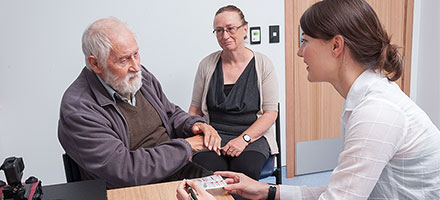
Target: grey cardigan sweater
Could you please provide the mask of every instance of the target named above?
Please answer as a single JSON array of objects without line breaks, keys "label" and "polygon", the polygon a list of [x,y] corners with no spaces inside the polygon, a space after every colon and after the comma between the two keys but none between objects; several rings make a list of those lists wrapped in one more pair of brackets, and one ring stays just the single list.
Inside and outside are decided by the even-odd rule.
[{"label": "grey cardigan sweater", "polygon": [[197,116],[191,116],[169,101],[164,94],[158,80],[142,66],[142,86],[140,91],[152,105],[158,113],[164,125],[171,140],[152,148],[140,148],[133,151],[129,150],[130,142],[128,126],[123,116],[113,100],[95,75],[91,70],[84,68],[78,77],[66,91],[61,102],[58,130],[59,141],[68,155],[77,162],[81,169],[85,179],[100,179],[105,180],[108,188],[114,188],[146,184],[155,183],[175,173],[188,162],[191,154],[191,145],[185,140],[176,138],[185,138],[194,134],[190,131],[196,121],[206,121],[202,118]]},{"label": "grey cardigan sweater", "polygon": [[[255,52],[251,50],[255,57],[255,66],[258,78],[258,85],[260,96],[260,110],[257,114],[257,118],[263,115],[264,110],[273,110],[278,111],[278,83],[274,67],[270,59],[264,55],[258,52]],[[209,121],[209,115],[206,101],[206,97],[208,92],[210,81],[214,72],[222,51],[220,50],[209,55],[202,60],[199,65],[194,82],[191,105],[200,108],[206,121]],[[278,153],[278,150],[274,135],[274,131],[271,126],[263,135],[267,141],[270,147],[271,153],[272,154]]]}]

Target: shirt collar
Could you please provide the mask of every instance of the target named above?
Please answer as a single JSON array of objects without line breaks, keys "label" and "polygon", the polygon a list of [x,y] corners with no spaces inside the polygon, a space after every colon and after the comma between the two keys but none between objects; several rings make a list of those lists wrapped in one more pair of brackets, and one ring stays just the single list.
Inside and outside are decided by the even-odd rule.
[{"label": "shirt collar", "polygon": [[136,104],[135,94],[133,93],[130,94],[131,98],[131,101],[127,98],[123,96],[116,91],[110,86],[106,83],[105,82],[98,74],[95,74],[100,82],[101,82],[104,87],[110,96],[113,100],[115,103],[116,101],[115,97],[116,97],[121,100],[125,102],[131,104],[129,105],[135,106]]},{"label": "shirt collar", "polygon": [[369,90],[369,88],[373,85],[379,80],[386,78],[385,75],[371,69],[367,69],[358,77],[352,85],[347,95],[347,97],[344,102],[342,115],[344,115],[344,113],[348,111],[352,111],[361,101],[366,95]]}]

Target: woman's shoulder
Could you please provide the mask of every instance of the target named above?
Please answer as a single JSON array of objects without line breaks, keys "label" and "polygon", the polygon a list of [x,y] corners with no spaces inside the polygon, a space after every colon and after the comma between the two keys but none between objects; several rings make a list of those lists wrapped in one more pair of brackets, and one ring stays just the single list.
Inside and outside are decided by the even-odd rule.
[{"label": "woman's shoulder", "polygon": [[[407,97],[400,94],[398,90],[400,88],[390,87],[386,84],[380,84],[380,81],[375,83],[381,86],[370,87],[369,89],[359,102],[357,106],[355,106],[353,110],[353,114],[359,114],[369,116],[375,116],[371,119],[379,119],[384,120],[395,119],[397,118],[404,121],[406,120],[408,106],[411,104],[411,100]],[[397,117],[389,117],[391,116],[399,116]]]},{"label": "woman's shoulder", "polygon": [[220,55],[222,51],[223,50],[220,50],[216,51],[203,58],[200,63],[202,64],[203,63],[209,63],[216,62],[220,56]]},{"label": "woman's shoulder", "polygon": [[255,51],[253,51],[254,55],[256,60],[264,62],[269,62],[267,61],[271,62],[271,61],[265,54]]},{"label": "woman's shoulder", "polygon": [[199,64],[199,70],[207,70],[213,68],[215,68],[217,62],[220,56],[221,52],[221,49],[210,54],[202,59]]},{"label": "woman's shoulder", "polygon": [[255,63],[257,71],[264,74],[269,73],[273,71],[274,71],[274,67],[272,61],[265,55],[259,52],[253,51],[255,59]]}]

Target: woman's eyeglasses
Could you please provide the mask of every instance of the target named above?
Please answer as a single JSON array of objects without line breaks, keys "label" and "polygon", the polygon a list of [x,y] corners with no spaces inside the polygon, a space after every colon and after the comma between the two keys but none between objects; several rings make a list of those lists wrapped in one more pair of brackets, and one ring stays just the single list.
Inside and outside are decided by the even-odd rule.
[{"label": "woman's eyeglasses", "polygon": [[244,25],[239,25],[241,26],[232,26],[224,28],[217,28],[213,30],[213,33],[217,36],[221,36],[225,33],[223,32],[227,32],[231,35],[236,33],[238,29],[242,27]]}]

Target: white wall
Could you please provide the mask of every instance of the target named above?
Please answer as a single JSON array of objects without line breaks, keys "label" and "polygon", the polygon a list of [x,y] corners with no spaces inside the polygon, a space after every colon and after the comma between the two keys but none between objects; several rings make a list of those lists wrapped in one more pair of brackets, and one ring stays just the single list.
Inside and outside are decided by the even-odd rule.
[{"label": "white wall", "polygon": [[[24,179],[31,175],[40,178],[45,185],[64,182],[65,178],[61,155],[63,151],[57,139],[57,124],[60,100],[64,91],[78,75],[84,64],[80,41],[82,33],[86,26],[95,20],[103,17],[114,16],[128,23],[137,35],[141,56],[141,62],[156,75],[169,99],[185,110],[189,107],[192,89],[193,79],[199,61],[205,56],[219,48],[212,31],[212,23],[215,12],[221,6],[232,3],[242,9],[250,26],[261,26],[262,34],[262,45],[247,45],[252,49],[262,52],[272,59],[278,74],[280,89],[280,101],[282,105],[282,119],[285,119],[284,54],[284,1],[246,0],[236,1],[230,0],[214,1],[198,0],[176,1],[144,1],[140,0],[126,1],[92,1],[80,0],[74,1],[42,0],[36,1],[14,0],[0,2],[0,163],[8,156],[19,156],[24,158],[25,166]],[[268,25],[280,24],[280,44],[268,44]],[[0,172],[0,179],[5,180],[3,172]],[[282,133],[286,124],[282,123]]]},{"label": "white wall", "polygon": [[415,0],[414,13],[413,47],[412,53],[411,86],[411,98],[426,112],[437,127],[440,127],[440,63],[439,65],[440,51],[439,49],[440,45],[440,12],[440,1],[436,0]]}]

